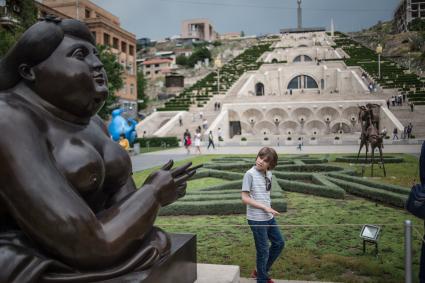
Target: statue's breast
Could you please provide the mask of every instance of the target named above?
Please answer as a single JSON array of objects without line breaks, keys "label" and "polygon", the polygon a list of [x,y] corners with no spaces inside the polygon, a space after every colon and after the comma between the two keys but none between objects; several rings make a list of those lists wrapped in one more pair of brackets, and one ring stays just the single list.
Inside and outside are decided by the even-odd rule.
[{"label": "statue's breast", "polygon": [[105,175],[104,186],[110,189],[119,188],[125,184],[130,176],[132,171],[131,161],[129,156],[127,152],[117,143],[109,139],[108,141],[103,144],[103,158],[105,166],[106,173]]},{"label": "statue's breast", "polygon": [[103,160],[101,156],[93,146],[84,140],[77,137],[70,137],[63,140],[58,144],[53,147],[53,154],[58,167],[65,176],[68,181],[73,187],[77,191],[82,194],[91,193],[102,187],[105,176],[105,168]]}]

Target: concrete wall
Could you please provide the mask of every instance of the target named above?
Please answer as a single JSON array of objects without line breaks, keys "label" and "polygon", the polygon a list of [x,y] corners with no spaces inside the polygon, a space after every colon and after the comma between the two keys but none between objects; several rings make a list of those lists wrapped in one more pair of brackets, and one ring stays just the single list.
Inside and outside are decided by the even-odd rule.
[{"label": "concrete wall", "polygon": [[[266,96],[274,96],[289,95],[288,85],[292,79],[300,75],[307,75],[315,80],[319,88],[313,89],[303,89],[293,90],[293,95],[305,93],[318,93],[319,89],[321,94],[326,93],[326,94],[333,93],[338,94],[335,96],[350,96],[358,94],[367,94],[368,92],[365,82],[342,62],[335,62],[317,65],[315,62],[296,64],[296,69],[293,64],[270,64],[264,65],[257,71],[246,73],[239,79],[246,81],[238,90],[232,89],[233,92],[237,92],[237,96],[241,97],[248,96],[255,96],[255,85],[261,82],[264,86],[264,92]],[[323,90],[321,83],[322,79],[324,83]]]},{"label": "concrete wall", "polygon": [[[223,129],[224,138],[229,140],[229,121],[240,121],[242,129],[242,136],[248,137],[269,136],[277,135],[282,136],[298,135],[311,136],[323,136],[335,134],[357,136],[361,130],[358,120],[358,116],[359,110],[358,105],[365,105],[365,101],[361,100],[344,100],[342,101],[323,101],[267,103],[234,103],[224,104],[221,113],[211,125],[207,132],[211,130],[216,133],[219,127]],[[392,113],[387,109],[385,100],[370,100],[366,103],[375,103],[381,105],[381,128],[386,127],[389,131],[395,127],[402,131],[402,126]]]}]

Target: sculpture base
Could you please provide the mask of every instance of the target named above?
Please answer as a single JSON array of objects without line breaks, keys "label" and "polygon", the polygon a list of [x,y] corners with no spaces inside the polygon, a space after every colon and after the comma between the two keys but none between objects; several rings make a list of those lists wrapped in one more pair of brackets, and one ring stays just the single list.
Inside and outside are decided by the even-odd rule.
[{"label": "sculpture base", "polygon": [[196,241],[196,235],[192,234],[169,234],[171,241],[171,250],[170,255],[159,262],[146,271],[136,272],[101,282],[110,283],[159,283],[157,282],[166,283],[192,283],[196,281],[197,277]]}]

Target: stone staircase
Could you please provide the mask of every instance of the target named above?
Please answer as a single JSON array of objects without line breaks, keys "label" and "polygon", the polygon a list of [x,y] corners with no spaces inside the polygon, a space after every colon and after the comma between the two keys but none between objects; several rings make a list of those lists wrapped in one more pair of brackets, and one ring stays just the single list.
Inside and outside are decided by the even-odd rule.
[{"label": "stone staircase", "polygon": [[[208,123],[208,128],[215,119],[216,119],[220,112],[214,110],[214,106],[215,102],[220,102],[223,106],[224,95],[216,95],[210,99],[210,101],[202,107],[198,107],[195,105],[191,106],[188,112],[186,112],[182,119],[183,125],[180,127],[177,119],[176,124],[171,130],[167,132],[166,136],[175,136],[181,139],[185,130],[188,129],[192,136],[192,139],[198,126],[201,126],[204,142],[206,139],[206,135],[209,133],[206,133],[202,126],[203,119],[200,118],[200,113],[203,112],[203,118],[207,119]],[[214,133],[216,138],[217,133]]]},{"label": "stone staircase", "polygon": [[[406,105],[402,106],[393,106],[395,107],[390,106],[390,110],[399,120],[406,127],[410,121],[413,126],[412,134],[417,138],[425,138],[425,106],[414,106],[414,112],[411,112],[410,107]],[[388,129],[389,136],[391,136],[393,130]]]}]

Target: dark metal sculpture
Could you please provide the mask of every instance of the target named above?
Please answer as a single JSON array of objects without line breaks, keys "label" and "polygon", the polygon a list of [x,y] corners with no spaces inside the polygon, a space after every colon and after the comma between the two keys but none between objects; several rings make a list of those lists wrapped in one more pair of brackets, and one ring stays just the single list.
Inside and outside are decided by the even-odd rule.
[{"label": "dark metal sculpture", "polygon": [[386,177],[386,172],[383,157],[383,151],[382,153],[384,135],[379,133],[379,117],[380,105],[376,104],[368,104],[365,106],[359,106],[360,112],[359,110],[358,120],[361,124],[361,129],[360,144],[357,159],[359,158],[361,151],[364,145],[366,149],[365,162],[367,162],[367,157],[369,145],[371,146],[371,174],[373,177],[373,166],[375,161],[374,156],[375,149],[378,148],[380,154],[380,158],[384,174]]},{"label": "dark metal sculpture", "polygon": [[94,39],[86,26],[79,21],[48,18],[29,28],[16,44],[0,62],[0,124],[2,131],[0,141],[0,282],[90,282],[110,279],[129,272],[147,269],[169,253],[170,245],[168,235],[160,229],[153,226],[158,211],[161,207],[172,203],[185,194],[186,181],[196,172],[191,163],[172,169],[172,161],[148,177],[141,188],[137,189],[133,180],[130,158],[126,152],[110,139],[102,121],[96,114],[103,104],[108,94],[106,74],[98,57]]}]

